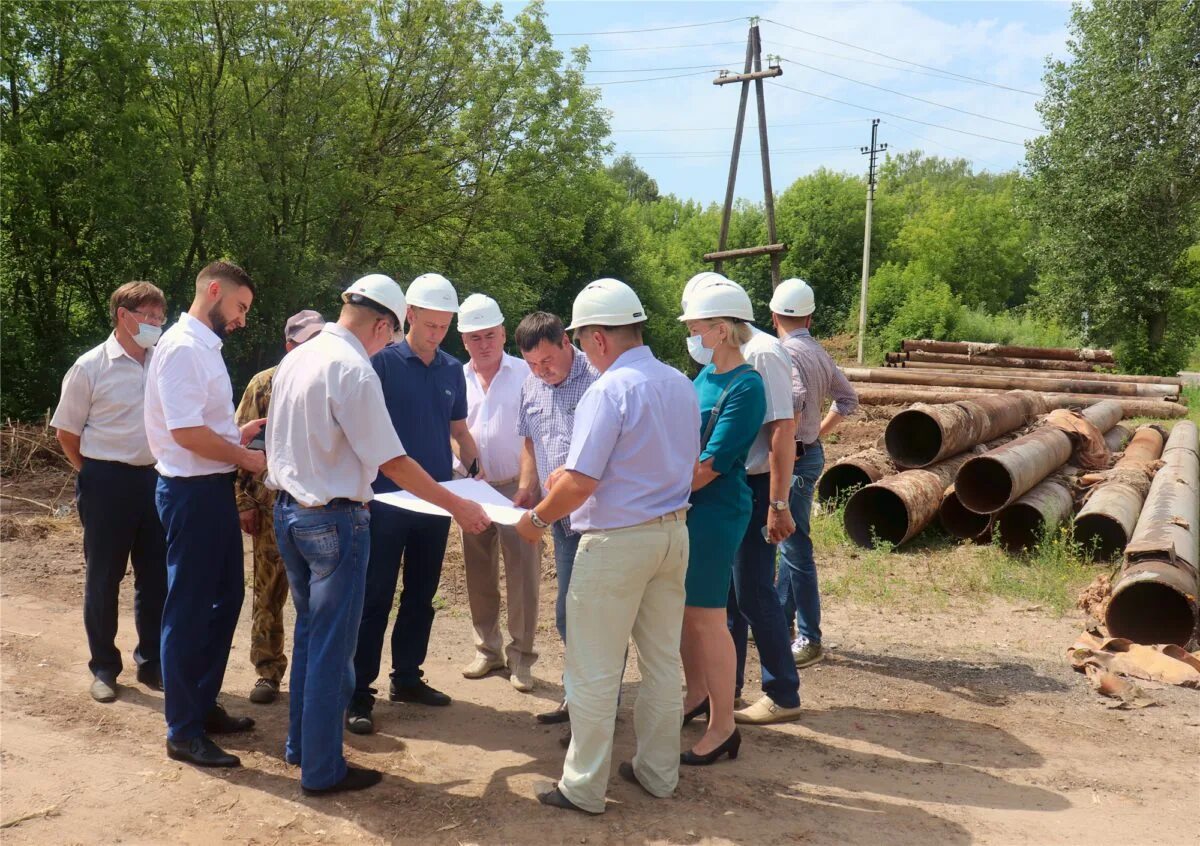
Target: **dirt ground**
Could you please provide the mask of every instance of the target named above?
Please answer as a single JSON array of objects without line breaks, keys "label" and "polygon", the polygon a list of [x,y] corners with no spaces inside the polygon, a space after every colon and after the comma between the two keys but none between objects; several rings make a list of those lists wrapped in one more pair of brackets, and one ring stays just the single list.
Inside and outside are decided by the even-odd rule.
[{"label": "dirt ground", "polygon": [[[1133,712],[1111,710],[1069,669],[1063,655],[1081,625],[1078,618],[1055,618],[999,602],[949,607],[938,614],[912,614],[828,602],[824,627],[832,656],[802,673],[805,719],[787,726],[747,729],[739,760],[683,772],[676,797],[654,801],[614,776],[607,813],[595,819],[542,807],[534,793],[560,773],[562,728],[538,726],[531,717],[559,700],[562,653],[552,626],[553,576],[543,582],[537,691],[517,694],[502,676],[467,682],[458,671],[472,654],[460,559],[453,549],[442,585],[446,606],[438,615],[426,670],[432,683],[455,697],[451,708],[435,709],[380,703],[378,735],[346,738],[350,760],[386,772],[381,787],[341,798],[308,799],[299,790],[297,769],[282,762],[288,695],[269,707],[246,700],[255,676],[249,662],[247,601],[221,696],[230,711],[256,717],[256,731],[227,739],[245,766],[235,771],[203,771],[165,758],[161,694],[136,686],[127,668],[117,703],[103,706],[90,700],[81,610],[82,560],[79,528],[73,518],[34,518],[6,508],[0,589],[0,706],[0,837],[10,843],[358,843],[912,843],[1194,843],[1200,720],[1194,691],[1153,691],[1163,706]],[[631,709],[638,683],[633,658],[617,728],[614,761],[628,760],[633,749]],[[120,645],[128,662],[134,645],[130,589],[123,591]],[[750,692],[757,695],[757,668],[752,657]],[[689,726],[683,740],[691,743],[703,729]]]}]

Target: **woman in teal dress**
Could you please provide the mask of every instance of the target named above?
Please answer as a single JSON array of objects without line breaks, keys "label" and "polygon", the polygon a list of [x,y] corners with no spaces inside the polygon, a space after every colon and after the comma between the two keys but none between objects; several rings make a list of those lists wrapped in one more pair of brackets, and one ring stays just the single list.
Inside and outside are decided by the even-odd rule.
[{"label": "woman in teal dress", "polygon": [[740,347],[751,337],[748,323],[726,315],[750,308],[745,291],[734,285],[713,285],[689,300],[682,318],[689,330],[688,349],[693,358],[704,367],[694,381],[701,411],[702,448],[694,475],[687,523],[690,547],[681,651],[687,687],[684,722],[699,714],[708,712],[707,732],[690,750],[681,754],[681,764],[711,764],[727,753],[731,759],[737,756],[741,740],[733,719],[736,658],[726,614],[733,562],[748,526],[751,512],[751,492],[745,477],[745,459],[766,415],[765,389],[760,375],[744,361]]}]

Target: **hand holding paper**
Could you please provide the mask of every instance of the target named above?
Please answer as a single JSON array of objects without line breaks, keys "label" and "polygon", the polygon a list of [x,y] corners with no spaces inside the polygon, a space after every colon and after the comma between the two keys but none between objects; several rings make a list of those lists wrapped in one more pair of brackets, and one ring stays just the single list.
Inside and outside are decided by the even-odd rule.
[{"label": "hand holding paper", "polygon": [[[439,483],[448,491],[480,507],[483,513],[494,522],[505,525],[515,525],[526,509],[515,507],[512,501],[498,492],[487,483],[474,478],[465,478]],[[443,509],[417,497],[406,491],[399,491],[391,493],[375,494],[375,501],[391,506],[421,513],[443,516],[456,516]]]}]

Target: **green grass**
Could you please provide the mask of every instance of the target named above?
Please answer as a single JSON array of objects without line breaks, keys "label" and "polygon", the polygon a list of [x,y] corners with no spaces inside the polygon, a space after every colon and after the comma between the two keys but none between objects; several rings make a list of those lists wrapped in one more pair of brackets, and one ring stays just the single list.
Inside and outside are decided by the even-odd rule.
[{"label": "green grass", "polygon": [[843,526],[844,507],[815,512],[812,523],[812,536],[821,573],[821,591],[825,596],[864,605],[903,608],[910,610],[939,610],[953,601],[982,602],[994,597],[1026,605],[1035,605],[1057,614],[1073,609],[1079,593],[1101,569],[1087,561],[1071,536],[1069,524],[1051,533],[1025,555],[1010,555],[997,545],[960,544],[933,528],[897,551],[881,543],[876,549],[863,550],[850,543]]}]

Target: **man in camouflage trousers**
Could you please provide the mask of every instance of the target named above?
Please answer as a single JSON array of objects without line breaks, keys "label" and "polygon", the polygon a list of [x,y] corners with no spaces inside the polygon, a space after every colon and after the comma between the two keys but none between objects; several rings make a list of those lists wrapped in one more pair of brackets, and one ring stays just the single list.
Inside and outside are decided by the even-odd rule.
[{"label": "man in camouflage trousers", "polygon": [[[273,527],[274,492],[265,487],[261,478],[239,471],[235,485],[237,504],[242,530],[253,538],[253,599],[250,658],[260,676],[248,698],[254,703],[267,704],[275,701],[288,663],[284,648],[283,608],[289,589],[286,573],[277,545]],[[238,423],[268,417],[272,381],[276,368],[272,367],[256,374],[249,382],[235,414]],[[325,322],[318,312],[306,309],[290,317],[285,325],[285,348],[288,352],[318,334]]]}]

